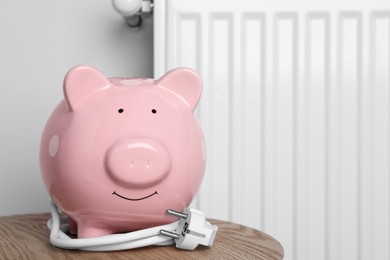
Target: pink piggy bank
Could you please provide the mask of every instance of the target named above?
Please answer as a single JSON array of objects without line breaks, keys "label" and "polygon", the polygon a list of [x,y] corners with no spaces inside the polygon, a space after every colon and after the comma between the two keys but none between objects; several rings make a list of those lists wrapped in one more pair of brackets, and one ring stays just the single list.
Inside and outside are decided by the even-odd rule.
[{"label": "pink piggy bank", "polygon": [[158,80],[138,78],[107,78],[94,68],[83,66],[77,66],[68,72],[64,81],[64,100],[57,106],[47,122],[41,139],[40,158],[41,171],[45,185],[53,201],[68,217],[70,232],[77,233],[79,238],[95,237],[112,233],[131,231],[174,222],[175,218],[166,214],[167,209],[182,211],[190,204],[197,192],[202,181],[205,167],[205,150],[203,134],[193,113],[201,94],[202,85],[200,77],[193,70],[181,68],[170,71]]}]

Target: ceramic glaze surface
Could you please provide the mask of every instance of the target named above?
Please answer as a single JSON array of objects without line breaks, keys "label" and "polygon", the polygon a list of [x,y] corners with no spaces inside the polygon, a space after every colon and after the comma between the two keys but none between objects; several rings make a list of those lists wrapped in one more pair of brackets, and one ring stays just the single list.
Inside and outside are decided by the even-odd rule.
[{"label": "ceramic glaze surface", "polygon": [[202,87],[201,80],[195,72],[186,68],[179,68],[169,72],[157,80],[134,78],[107,78],[96,69],[85,66],[76,66],[68,72],[64,81],[64,100],[59,103],[48,120],[41,139],[40,160],[41,170],[45,185],[54,202],[69,218],[70,233],[77,233],[79,238],[92,237],[113,233],[131,231],[172,222],[176,220],[165,213],[167,209],[182,211],[190,204],[197,192],[202,181],[205,167],[205,155],[203,134],[193,113],[201,94]]}]

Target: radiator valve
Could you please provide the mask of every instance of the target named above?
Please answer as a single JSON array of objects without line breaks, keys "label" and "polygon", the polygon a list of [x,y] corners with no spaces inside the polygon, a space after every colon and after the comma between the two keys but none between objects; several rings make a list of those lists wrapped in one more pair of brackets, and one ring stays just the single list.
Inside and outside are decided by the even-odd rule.
[{"label": "radiator valve", "polygon": [[115,10],[122,16],[123,16],[129,26],[132,27],[137,28],[141,26],[143,21],[143,17],[148,17],[152,14],[153,8],[153,0],[112,0],[112,4]]}]

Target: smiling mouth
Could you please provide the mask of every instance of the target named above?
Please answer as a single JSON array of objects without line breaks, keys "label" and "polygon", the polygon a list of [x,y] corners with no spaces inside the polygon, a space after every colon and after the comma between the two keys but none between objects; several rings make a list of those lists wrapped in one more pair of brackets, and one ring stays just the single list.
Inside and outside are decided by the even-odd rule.
[{"label": "smiling mouth", "polygon": [[117,194],[115,190],[112,194],[113,195],[115,195],[123,199],[133,201],[138,201],[143,200],[158,194],[156,190],[154,193],[153,193],[147,196],[141,198],[131,199],[133,198],[128,198],[118,194],[118,192]]}]

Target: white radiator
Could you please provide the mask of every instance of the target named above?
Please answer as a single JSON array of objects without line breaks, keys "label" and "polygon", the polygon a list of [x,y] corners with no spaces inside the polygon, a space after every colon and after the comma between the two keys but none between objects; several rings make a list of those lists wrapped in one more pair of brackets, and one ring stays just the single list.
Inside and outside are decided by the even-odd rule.
[{"label": "white radiator", "polygon": [[288,0],[261,1],[255,0],[225,1],[187,0],[156,0],[154,12],[154,47],[155,77],[161,76],[165,71],[178,66],[189,66],[200,72],[204,81],[203,95],[197,112],[204,130],[208,152],[207,172],[195,205],[210,217],[233,221],[265,231],[280,241],[285,249],[285,259],[338,259],[342,260],[363,259],[390,259],[390,1],[368,0],[363,1],[331,0],[326,1]]}]

